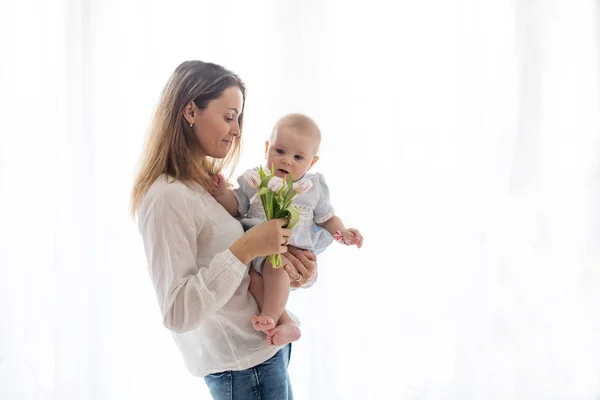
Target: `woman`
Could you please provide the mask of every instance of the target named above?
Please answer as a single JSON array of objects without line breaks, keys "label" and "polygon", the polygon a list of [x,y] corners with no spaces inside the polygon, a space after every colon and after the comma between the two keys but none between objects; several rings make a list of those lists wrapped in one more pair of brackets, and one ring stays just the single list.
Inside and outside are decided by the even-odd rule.
[{"label": "woman", "polygon": [[214,399],[293,399],[287,369],[291,347],[270,347],[263,333],[253,329],[250,318],[258,313],[257,304],[248,291],[249,281],[248,264],[253,258],[283,252],[294,265],[285,267],[294,286],[299,287],[311,278],[315,259],[312,253],[286,247],[291,231],[283,228],[288,221],[272,220],[261,224],[245,233],[240,225],[210,194],[212,178],[239,156],[245,97],[245,88],[239,77],[220,66],[199,61],[188,61],[181,64],[173,73],[164,90],[158,106],[132,194],[132,211],[137,214],[151,276],[157,295],[165,326],[171,330],[188,368],[193,375],[204,377]]}]

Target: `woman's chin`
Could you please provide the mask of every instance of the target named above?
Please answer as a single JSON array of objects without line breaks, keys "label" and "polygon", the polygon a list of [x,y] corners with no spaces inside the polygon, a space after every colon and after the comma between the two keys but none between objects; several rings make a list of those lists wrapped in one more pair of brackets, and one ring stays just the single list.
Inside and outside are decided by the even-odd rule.
[{"label": "woman's chin", "polygon": [[217,159],[221,159],[225,158],[228,154],[229,153],[229,149],[227,148],[225,149],[217,149],[210,154],[207,154],[211,157]]}]

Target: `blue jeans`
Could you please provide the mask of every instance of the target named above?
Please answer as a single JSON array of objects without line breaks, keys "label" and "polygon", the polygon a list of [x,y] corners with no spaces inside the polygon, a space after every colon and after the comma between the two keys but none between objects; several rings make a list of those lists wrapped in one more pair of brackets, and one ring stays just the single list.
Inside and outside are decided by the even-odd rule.
[{"label": "blue jeans", "polygon": [[284,347],[270,359],[261,364],[249,369],[241,371],[228,371],[209,375],[205,377],[205,381],[214,400],[293,400],[292,390],[290,381],[287,370],[291,352],[291,343]]}]

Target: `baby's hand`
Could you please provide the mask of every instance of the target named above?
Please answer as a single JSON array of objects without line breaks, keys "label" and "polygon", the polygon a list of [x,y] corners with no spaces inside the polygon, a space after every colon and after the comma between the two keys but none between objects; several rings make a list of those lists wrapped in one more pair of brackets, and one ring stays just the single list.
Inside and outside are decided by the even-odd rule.
[{"label": "baby's hand", "polygon": [[348,245],[355,245],[359,248],[362,248],[363,238],[361,234],[357,229],[349,228],[342,232],[338,231],[338,235],[335,235],[336,239],[342,243]]},{"label": "baby's hand", "polygon": [[224,177],[220,174],[216,174],[218,175],[213,176],[211,193],[214,197],[218,197],[222,195],[227,192],[228,188],[227,182]]}]

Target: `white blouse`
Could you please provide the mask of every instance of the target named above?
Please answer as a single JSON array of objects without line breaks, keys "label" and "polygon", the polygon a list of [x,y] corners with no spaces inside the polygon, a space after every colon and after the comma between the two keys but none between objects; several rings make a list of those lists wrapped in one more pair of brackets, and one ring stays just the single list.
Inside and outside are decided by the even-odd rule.
[{"label": "white blouse", "polygon": [[249,281],[248,268],[227,249],[244,233],[241,225],[207,192],[199,184],[189,187],[178,181],[163,176],[154,183],[142,201],[138,210],[138,226],[143,239],[150,274],[158,299],[164,325],[170,330],[191,374],[202,377],[209,374],[231,370],[244,370],[260,364],[274,355],[281,347],[268,344],[264,333],[253,330],[250,317],[258,314],[257,305],[248,290]]}]

